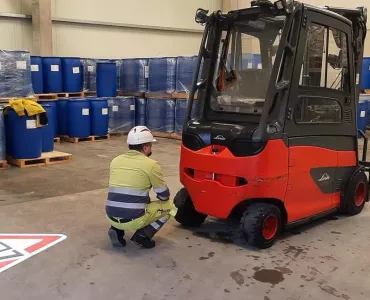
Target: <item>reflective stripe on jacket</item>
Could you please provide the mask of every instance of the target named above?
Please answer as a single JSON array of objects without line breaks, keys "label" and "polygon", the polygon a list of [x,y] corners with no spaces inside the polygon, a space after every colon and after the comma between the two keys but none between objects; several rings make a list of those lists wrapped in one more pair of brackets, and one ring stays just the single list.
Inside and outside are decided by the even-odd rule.
[{"label": "reflective stripe on jacket", "polygon": [[144,215],[147,204],[150,203],[149,192],[152,187],[157,194],[157,198],[163,201],[169,199],[170,194],[163,177],[162,171],[160,165],[154,160],[148,157],[142,153],[134,150],[130,150],[125,154],[119,156],[113,159],[110,166],[110,172],[108,198],[106,205],[106,212],[108,216],[117,218],[130,219],[135,219]]}]

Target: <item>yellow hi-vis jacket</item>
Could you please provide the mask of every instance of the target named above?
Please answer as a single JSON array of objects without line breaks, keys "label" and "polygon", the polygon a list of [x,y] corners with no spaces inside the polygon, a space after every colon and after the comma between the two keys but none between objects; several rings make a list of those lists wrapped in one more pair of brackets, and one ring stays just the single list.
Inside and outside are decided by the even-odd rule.
[{"label": "yellow hi-vis jacket", "polygon": [[110,172],[108,197],[106,205],[106,212],[109,217],[120,218],[129,220],[138,218],[144,215],[148,204],[150,203],[149,192],[152,187],[158,199],[164,201],[169,199],[170,193],[168,188],[164,180],[160,165],[154,160],[142,153],[134,150],[129,150],[128,152],[113,159],[110,165]]}]

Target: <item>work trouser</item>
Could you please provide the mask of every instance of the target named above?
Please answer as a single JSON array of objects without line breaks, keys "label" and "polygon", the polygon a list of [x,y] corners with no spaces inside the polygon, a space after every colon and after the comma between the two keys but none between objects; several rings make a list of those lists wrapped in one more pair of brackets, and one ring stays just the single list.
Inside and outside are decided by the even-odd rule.
[{"label": "work trouser", "polygon": [[108,219],[109,223],[115,228],[121,230],[125,230],[129,231],[138,230],[139,233],[142,233],[151,238],[157,233],[170,218],[170,212],[176,209],[172,200],[166,201],[155,201],[148,204],[145,215],[126,223],[121,223],[119,218],[114,218],[118,222],[114,222],[109,216]]}]

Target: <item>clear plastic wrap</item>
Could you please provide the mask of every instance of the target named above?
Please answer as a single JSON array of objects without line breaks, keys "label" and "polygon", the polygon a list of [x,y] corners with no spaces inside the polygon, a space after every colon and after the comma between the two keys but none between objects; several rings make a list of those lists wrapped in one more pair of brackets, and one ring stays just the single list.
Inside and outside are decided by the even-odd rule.
[{"label": "clear plastic wrap", "polygon": [[6,158],[6,145],[5,128],[5,122],[4,117],[3,108],[0,104],[0,160],[5,160]]},{"label": "clear plastic wrap", "polygon": [[176,92],[184,92],[190,90],[197,63],[197,56],[183,56],[177,58],[176,77]]},{"label": "clear plastic wrap", "polygon": [[10,51],[0,50],[0,97],[30,97],[34,94],[32,85],[30,61],[30,53],[26,51]]},{"label": "clear plastic wrap", "polygon": [[128,132],[131,128],[135,126],[135,97],[116,97],[114,98],[108,98],[109,127],[108,132],[111,133],[124,133]]},{"label": "clear plastic wrap", "polygon": [[124,92],[146,92],[148,83],[148,59],[123,59],[121,62],[120,73],[121,79],[120,90]]},{"label": "clear plastic wrap", "polygon": [[81,60],[83,71],[83,90],[86,91],[96,91],[96,64],[98,60],[97,59],[85,58],[81,59]]},{"label": "clear plastic wrap", "polygon": [[175,128],[175,99],[165,99],[151,98],[147,98],[147,106],[146,111],[147,123],[147,127],[154,132],[160,132],[173,133]]},{"label": "clear plastic wrap", "polygon": [[139,125],[146,126],[146,104],[147,100],[144,98],[135,98],[135,125],[137,126]]},{"label": "clear plastic wrap", "polygon": [[153,58],[149,59],[148,65],[149,69],[148,88],[148,92],[154,92],[171,93],[175,91],[176,87],[176,66],[177,58]]},{"label": "clear plastic wrap", "polygon": [[107,61],[116,63],[117,73],[116,77],[117,81],[116,86],[117,84],[117,91],[121,90],[120,89],[120,80],[121,82],[120,78],[121,74],[120,68],[122,61],[123,60],[117,59],[111,59]]},{"label": "clear plastic wrap", "polygon": [[[185,119],[186,111],[188,100],[182,99],[176,99],[175,116],[175,133],[181,134],[182,132],[183,126]],[[193,102],[191,114],[191,118],[194,118],[196,109],[197,101],[193,101]]]}]

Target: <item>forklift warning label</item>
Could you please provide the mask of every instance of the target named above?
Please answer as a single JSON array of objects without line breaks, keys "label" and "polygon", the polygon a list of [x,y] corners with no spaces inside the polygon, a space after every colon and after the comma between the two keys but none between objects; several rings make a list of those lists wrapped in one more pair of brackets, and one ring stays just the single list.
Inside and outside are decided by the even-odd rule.
[{"label": "forklift warning label", "polygon": [[66,236],[61,234],[0,234],[0,273],[24,261],[58,243],[66,239]]}]

